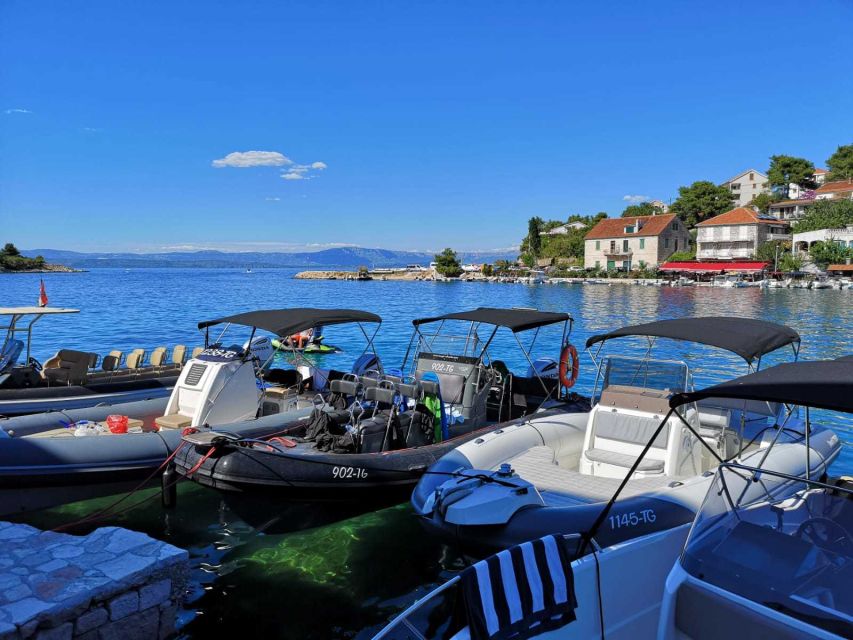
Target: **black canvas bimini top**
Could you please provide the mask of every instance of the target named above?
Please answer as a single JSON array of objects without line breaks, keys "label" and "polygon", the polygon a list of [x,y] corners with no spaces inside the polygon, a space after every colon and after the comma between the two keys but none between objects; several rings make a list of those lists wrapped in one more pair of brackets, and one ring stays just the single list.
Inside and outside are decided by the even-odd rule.
[{"label": "black canvas bimini top", "polygon": [[708,398],[724,398],[763,401],[853,413],[853,360],[802,361],[782,364],[701,390],[693,392],[677,394],[670,399],[670,406],[674,408],[692,402]]},{"label": "black canvas bimini top", "polygon": [[792,328],[767,321],[748,318],[730,317],[692,317],[659,321],[624,327],[615,331],[590,337],[586,343],[587,348],[597,343],[619,337],[638,336],[661,337],[698,343],[716,347],[730,351],[750,362],[756,358],[780,348],[800,341],[800,335]]},{"label": "black canvas bimini top", "polygon": [[531,309],[509,308],[495,308],[481,307],[476,309],[433,317],[412,320],[414,326],[446,320],[457,320],[494,325],[507,328],[515,333],[562,322],[571,321],[572,317],[568,314],[555,312],[544,312]]},{"label": "black canvas bimini top", "polygon": [[319,325],[331,325],[353,323],[381,323],[381,319],[378,315],[360,310],[342,309],[290,308],[252,311],[198,323],[198,328],[201,329],[218,324],[229,323],[254,327],[274,333],[279,336],[286,336],[306,330]]}]

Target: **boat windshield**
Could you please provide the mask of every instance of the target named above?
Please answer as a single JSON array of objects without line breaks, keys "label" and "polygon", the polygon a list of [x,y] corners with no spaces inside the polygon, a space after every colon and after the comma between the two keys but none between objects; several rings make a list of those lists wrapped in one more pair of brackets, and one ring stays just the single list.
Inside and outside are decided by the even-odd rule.
[{"label": "boat windshield", "polygon": [[757,474],[750,468],[732,464],[720,466],[695,521],[681,558],[682,567],[695,578],[734,594],[839,635],[847,637],[853,624],[853,592],[849,587],[853,582],[853,489],[840,486],[832,486],[768,471]]},{"label": "boat windshield", "polygon": [[596,390],[602,391],[611,386],[626,386],[648,390],[666,391],[670,393],[679,393],[692,388],[691,377],[686,363],[677,361],[656,360],[647,358],[637,358],[622,356],[608,356],[603,359],[600,371],[600,384],[596,384]]}]

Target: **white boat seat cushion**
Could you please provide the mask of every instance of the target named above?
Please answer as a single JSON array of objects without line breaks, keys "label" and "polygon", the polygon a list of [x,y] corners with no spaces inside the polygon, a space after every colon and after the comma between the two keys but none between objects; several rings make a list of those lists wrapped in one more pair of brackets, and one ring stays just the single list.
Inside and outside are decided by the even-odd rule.
[{"label": "white boat seat cushion", "polygon": [[[633,444],[646,445],[660,424],[662,418],[658,418],[630,415],[623,413],[606,410],[600,410],[595,413],[594,426],[594,434],[596,438],[604,438]],[[652,446],[666,449],[670,426],[668,423],[661,431],[655,439]]]},{"label": "white boat seat cushion", "polygon": [[[585,455],[588,460],[630,469],[636,460],[637,456],[628,455],[611,451],[593,448],[586,451]],[[635,470],[645,472],[663,472],[664,468],[664,461],[651,459],[645,457],[639,464]]]},{"label": "white boat seat cushion", "polygon": [[185,428],[191,426],[191,418],[180,414],[170,414],[164,416],[158,417],[154,420],[156,425],[161,428],[169,428],[176,429]]},{"label": "white boat seat cushion", "polygon": [[[558,465],[555,461],[555,453],[549,446],[537,446],[508,461],[518,475],[535,486],[549,506],[567,506],[573,504],[604,502],[611,498],[623,479],[588,475]],[[633,478],[628,482],[620,496],[624,498],[665,488],[674,478],[660,475],[644,478]]]}]

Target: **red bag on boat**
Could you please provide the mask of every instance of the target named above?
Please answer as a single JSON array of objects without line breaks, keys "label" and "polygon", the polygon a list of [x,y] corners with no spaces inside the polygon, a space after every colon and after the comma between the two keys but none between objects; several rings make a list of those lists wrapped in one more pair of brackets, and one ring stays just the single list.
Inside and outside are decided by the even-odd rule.
[{"label": "red bag on boat", "polygon": [[128,416],[120,415],[109,415],[107,418],[107,425],[111,433],[116,434],[126,434],[128,431]]}]

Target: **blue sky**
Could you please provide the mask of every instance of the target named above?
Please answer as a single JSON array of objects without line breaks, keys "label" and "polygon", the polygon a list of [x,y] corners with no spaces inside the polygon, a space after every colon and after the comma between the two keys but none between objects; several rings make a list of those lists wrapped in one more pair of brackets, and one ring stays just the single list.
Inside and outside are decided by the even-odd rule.
[{"label": "blue sky", "polygon": [[[517,244],[531,215],[562,219],[573,213],[621,212],[625,196],[675,197],[678,186],[700,179],[723,180],[750,166],[763,170],[773,152],[805,156],[820,166],[837,145],[853,143],[852,4],[849,0],[696,3],[683,1],[579,3],[561,2],[134,2],[7,0],[0,5],[0,237],[26,247],[90,250],[161,250],[168,247],[295,248],[342,243],[401,249],[494,249]],[[225,156],[249,151],[272,152],[261,156]]]}]

